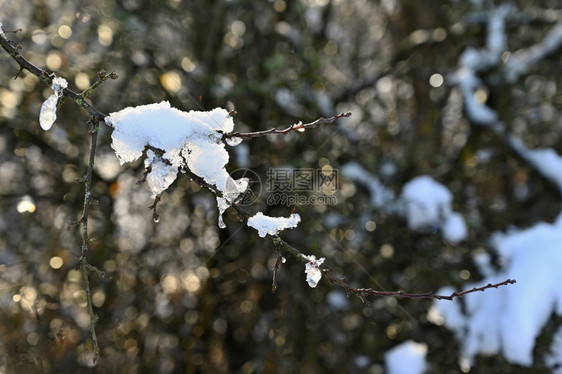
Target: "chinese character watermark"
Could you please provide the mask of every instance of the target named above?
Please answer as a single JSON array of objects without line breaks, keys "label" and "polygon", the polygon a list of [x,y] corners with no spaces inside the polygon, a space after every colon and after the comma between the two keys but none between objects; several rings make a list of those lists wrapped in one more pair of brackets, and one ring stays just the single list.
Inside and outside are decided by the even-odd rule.
[{"label": "chinese character watermark", "polygon": [[284,205],[288,206],[299,205],[334,205],[337,203],[336,194],[338,187],[338,170],[325,166],[320,169],[310,168],[271,168],[266,172],[267,179],[264,187],[257,173],[249,169],[238,169],[229,174],[233,179],[248,178],[248,188],[242,195],[237,198],[238,205],[249,205],[257,201],[261,196],[265,187],[266,196],[265,200],[268,205]]},{"label": "chinese character watermark", "polygon": [[320,169],[308,168],[286,169],[288,168],[270,168],[267,173],[267,190],[269,194],[266,200],[267,204],[272,205],[335,205],[337,201],[335,196],[338,186],[338,170],[328,167],[324,167]]}]

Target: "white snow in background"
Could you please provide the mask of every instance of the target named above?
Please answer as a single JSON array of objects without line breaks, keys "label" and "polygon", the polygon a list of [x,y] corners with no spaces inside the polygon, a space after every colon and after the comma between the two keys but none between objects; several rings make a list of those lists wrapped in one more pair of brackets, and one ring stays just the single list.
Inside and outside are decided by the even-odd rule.
[{"label": "white snow in background", "polygon": [[[158,103],[126,108],[118,112],[112,113],[105,119],[106,123],[114,128],[112,135],[112,146],[121,164],[133,161],[141,157],[147,145],[162,152],[162,156],[155,157],[155,152],[149,151],[144,165],[153,167],[147,178],[153,197],[165,190],[177,178],[178,167],[186,167],[195,174],[204,179],[206,183],[216,186],[223,196],[218,202],[220,214],[248,187],[248,179],[235,180],[231,178],[225,169],[229,156],[221,139],[223,133],[231,132],[234,127],[233,120],[226,109],[216,108],[208,112],[194,111],[185,112],[171,107],[168,101]],[[219,226],[224,227],[221,216],[219,218]]]},{"label": "white snow in background", "polygon": [[308,284],[311,288],[315,288],[322,277],[322,273],[320,269],[320,265],[325,261],[325,258],[320,258],[318,259],[313,255],[304,256],[310,261],[305,264],[305,268],[306,280]]},{"label": "white snow in background", "polygon": [[236,163],[240,168],[247,168],[251,165],[250,158],[250,148],[248,144],[242,143],[238,146],[234,149],[235,153]]},{"label": "white snow in background", "polygon": [[389,350],[385,355],[385,362],[388,374],[421,374],[425,372],[428,366],[426,362],[426,356],[428,348],[426,344],[422,343],[417,343],[413,341],[407,341]]},{"label": "white snow in background", "polygon": [[419,176],[409,181],[403,188],[401,198],[404,204],[404,213],[408,223],[408,227],[413,230],[426,230],[427,228],[435,226],[441,229],[445,239],[450,241],[456,243],[466,238],[467,230],[463,217],[459,214],[453,212],[451,205],[453,197],[450,191],[444,186],[428,176]]},{"label": "white snow in background", "polygon": [[526,73],[538,62],[550,54],[562,47],[562,22],[555,25],[541,42],[527,49],[522,49],[511,54],[505,65],[506,76],[509,81],[512,82],[516,81],[520,76]]},{"label": "white snow in background", "polygon": [[5,38],[5,36],[2,26],[3,28],[3,25],[1,21],[0,23],[0,35]]},{"label": "white snow in background", "polygon": [[[529,367],[533,365],[533,351],[536,339],[553,313],[562,316],[562,213],[555,223],[540,223],[525,230],[496,233],[491,240],[499,255],[500,270],[492,267],[490,254],[481,254],[475,257],[475,262],[484,278],[480,283],[463,285],[463,290],[500,282],[509,278],[517,280],[516,284],[469,294],[453,301],[435,301],[428,313],[428,320],[439,325],[444,324],[455,333],[461,346],[462,356],[460,362],[464,371],[469,370],[474,356],[478,354],[490,355],[502,353],[508,362]],[[466,115],[472,122],[485,125],[497,132],[503,129],[498,114],[484,103],[477,100],[474,93],[484,85],[477,75],[497,66],[498,74],[502,74],[507,81],[514,82],[529,71],[544,58],[562,48],[562,22],[558,22],[546,35],[542,41],[530,47],[509,53],[505,31],[506,20],[517,12],[516,7],[509,2],[491,11],[488,15],[486,47],[481,49],[468,48],[460,55],[458,68],[451,78],[452,83],[458,85],[462,93]],[[510,135],[507,142],[515,151],[545,177],[556,183],[562,194],[562,157],[551,149],[532,150],[527,148],[521,140]],[[544,358],[551,367],[562,362],[562,329],[557,333],[551,348],[550,356]],[[454,289],[447,287],[437,293],[450,294]]]},{"label": "white snow in background", "polygon": [[459,86],[463,97],[465,111],[469,119],[473,122],[482,125],[488,126],[497,132],[501,132],[505,127],[498,119],[498,114],[492,109],[484,103],[479,101],[475,95],[476,90],[483,85],[477,73],[488,69],[500,63],[502,54],[507,48],[507,37],[505,33],[505,27],[506,19],[517,10],[512,4],[508,3],[497,7],[491,11],[488,20],[486,42],[486,48],[476,49],[472,47],[468,47],[461,55],[459,59],[459,68],[450,78],[450,82]]},{"label": "white snow in background", "polygon": [[555,150],[549,148],[545,149],[528,149],[521,140],[513,136],[510,136],[509,143],[514,150],[522,157],[528,161],[535,169],[545,177],[555,183],[559,188],[562,194],[562,157],[557,154]]},{"label": "white snow in background", "polygon": [[364,185],[370,191],[371,203],[375,208],[383,209],[389,213],[394,213],[406,217],[410,230],[420,230],[424,231],[435,226],[440,229],[445,240],[455,244],[467,238],[468,230],[465,221],[461,214],[453,212],[451,205],[453,200],[451,192],[445,187],[428,176],[420,176],[413,179],[404,185],[402,193],[398,200],[395,196],[394,192],[382,184],[379,178],[369,173],[358,162],[350,162],[342,166],[342,175],[349,179]]},{"label": "white snow in background", "polygon": [[295,228],[300,221],[300,217],[298,213],[291,214],[289,218],[281,217],[272,217],[265,215],[261,212],[259,212],[247,220],[247,225],[254,228],[258,231],[258,235],[263,238],[267,235],[275,236],[281,231],[288,228]]},{"label": "white snow in background", "polygon": [[48,97],[48,99],[43,102],[40,112],[39,119],[40,125],[44,131],[48,131],[52,126],[56,119],[56,109],[57,103],[59,98],[62,97],[64,88],[67,88],[68,84],[66,80],[60,77],[57,77],[53,79],[51,88],[53,89],[54,93]]},{"label": "white snow in background", "polygon": [[507,3],[497,7],[492,11],[488,21],[487,46],[488,50],[496,57],[498,63],[501,53],[507,49],[507,37],[505,33],[505,24],[508,17],[518,9],[512,3]]},{"label": "white snow in background", "polygon": [[386,208],[387,210],[391,210],[391,206],[394,202],[395,198],[394,192],[390,189],[383,185],[379,178],[371,174],[362,167],[359,163],[352,161],[342,166],[342,175],[349,179],[364,185],[370,191],[371,203],[374,207],[381,208]]},{"label": "white snow in background", "polygon": [[464,67],[459,69],[451,80],[453,82],[457,83],[461,91],[463,97],[465,110],[470,120],[474,122],[482,125],[497,126],[498,116],[496,112],[486,105],[478,101],[475,96],[475,91],[482,86],[482,83],[473,70]]},{"label": "white snow in background", "polygon": [[339,310],[348,308],[349,306],[349,300],[347,296],[344,292],[334,290],[334,291],[329,292],[326,297],[326,301],[327,301],[331,308]]},{"label": "white snow in background", "polygon": [[438,313],[432,310],[429,317],[432,322],[440,324],[440,317],[445,325],[455,332],[462,347],[462,355],[470,362],[476,354],[495,354],[501,351],[505,358],[511,363],[532,367],[535,340],[553,313],[562,316],[562,219],[562,215],[553,223],[540,223],[525,230],[494,234],[490,242],[498,252],[501,269],[494,271],[489,262],[489,256],[479,258],[476,262],[485,278],[481,283],[465,285],[465,289],[503,281],[509,278],[515,279],[518,283],[464,296],[465,312],[461,312],[460,300],[456,298],[453,302],[435,301],[434,305]]},{"label": "white snow in background", "polygon": [[359,356],[355,356],[353,360],[354,360],[355,366],[360,369],[365,369],[370,364],[371,360],[369,356],[365,355],[357,355]]},{"label": "white snow in background", "polygon": [[463,240],[467,237],[468,233],[467,227],[464,219],[461,214],[456,212],[451,212],[443,224],[441,228],[444,239],[452,243],[457,243]]}]

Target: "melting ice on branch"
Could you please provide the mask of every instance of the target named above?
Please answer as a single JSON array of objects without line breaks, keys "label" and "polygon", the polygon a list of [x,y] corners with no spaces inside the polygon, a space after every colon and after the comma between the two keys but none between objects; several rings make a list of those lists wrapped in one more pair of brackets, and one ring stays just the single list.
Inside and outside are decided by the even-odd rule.
[{"label": "melting ice on branch", "polygon": [[320,266],[325,260],[325,258],[321,258],[317,259],[314,255],[304,256],[310,261],[305,264],[305,268],[306,280],[311,288],[315,288],[320,280],[322,276],[321,269],[320,271]]},{"label": "melting ice on branch", "polygon": [[62,97],[64,88],[67,88],[68,84],[66,80],[60,77],[53,78],[51,89],[52,88],[54,92],[48,99],[44,101],[41,108],[39,117],[40,125],[43,129],[43,130],[48,131],[52,126],[56,119],[56,109],[57,103],[59,98]]},{"label": "melting ice on branch", "polygon": [[[105,119],[106,123],[114,128],[112,135],[112,146],[121,164],[139,159],[147,147],[158,151],[147,150],[146,168],[150,167],[151,171],[146,177],[153,197],[164,191],[177,177],[178,168],[183,167],[187,168],[221,193],[223,197],[217,197],[220,213],[224,212],[237,197],[247,189],[248,179],[233,180],[224,168],[230,158],[221,139],[223,133],[231,132],[234,127],[233,120],[226,109],[216,108],[208,112],[196,111],[185,112],[171,107],[168,101],[158,103],[126,108],[118,112],[112,113]],[[219,227],[225,227],[221,217],[219,215]]]}]

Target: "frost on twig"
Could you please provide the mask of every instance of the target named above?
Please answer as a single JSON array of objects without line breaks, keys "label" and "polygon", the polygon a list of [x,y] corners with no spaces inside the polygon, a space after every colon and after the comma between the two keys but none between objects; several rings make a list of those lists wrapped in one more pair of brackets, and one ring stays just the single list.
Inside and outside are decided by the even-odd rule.
[{"label": "frost on twig", "polygon": [[40,125],[43,129],[43,130],[48,131],[52,126],[56,119],[56,115],[57,105],[58,99],[63,96],[63,91],[68,85],[67,81],[61,77],[57,77],[53,79],[51,88],[53,89],[54,93],[50,95],[48,99],[44,101],[41,108],[39,117]]}]

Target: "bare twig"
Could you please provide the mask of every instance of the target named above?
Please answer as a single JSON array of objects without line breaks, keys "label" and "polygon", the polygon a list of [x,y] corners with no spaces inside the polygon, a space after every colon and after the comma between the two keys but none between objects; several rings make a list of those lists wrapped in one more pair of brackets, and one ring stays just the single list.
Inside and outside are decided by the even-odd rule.
[{"label": "bare twig", "polygon": [[334,283],[343,287],[348,295],[353,294],[357,296],[362,302],[367,303],[366,296],[387,296],[400,297],[414,299],[452,300],[463,296],[467,294],[480,291],[482,292],[491,288],[496,288],[510,284],[515,284],[517,280],[510,279],[494,284],[489,283],[484,286],[451,293],[450,295],[441,295],[430,292],[417,294],[413,293],[409,293],[402,291],[386,291],[376,290],[369,288],[355,288],[346,283],[344,279],[334,276],[329,269],[323,268],[320,270],[330,283]]},{"label": "bare twig", "polygon": [[103,272],[87,262],[87,257],[90,239],[88,233],[88,218],[89,210],[94,201],[92,194],[92,176],[94,165],[95,154],[97,142],[97,137],[99,129],[99,121],[93,116],[89,120],[91,137],[89,159],[86,174],[83,178],[85,189],[83,210],[81,218],[77,221],[82,223],[82,242],[81,255],[79,259],[79,267],[81,271],[85,287],[87,307],[90,319],[90,330],[94,355],[94,364],[100,359],[100,351],[95,327],[98,319],[97,315],[93,312],[93,301],[88,276],[90,271],[94,270],[99,276],[104,276]]},{"label": "bare twig", "polygon": [[266,136],[271,135],[285,135],[291,132],[296,131],[303,131],[307,129],[313,128],[319,125],[324,124],[330,124],[334,122],[338,119],[345,117],[349,117],[351,114],[350,112],[346,112],[327,118],[322,117],[312,122],[304,124],[300,123],[294,124],[285,129],[281,130],[276,129],[272,128],[268,130],[253,132],[241,133],[243,132],[234,132],[223,134],[223,139],[236,138],[253,138]]},{"label": "bare twig", "polygon": [[284,258],[281,254],[277,245],[275,248],[276,256],[276,258],[273,267],[272,293],[274,293],[275,295],[278,285],[278,272],[280,268],[282,262],[284,262]]}]

